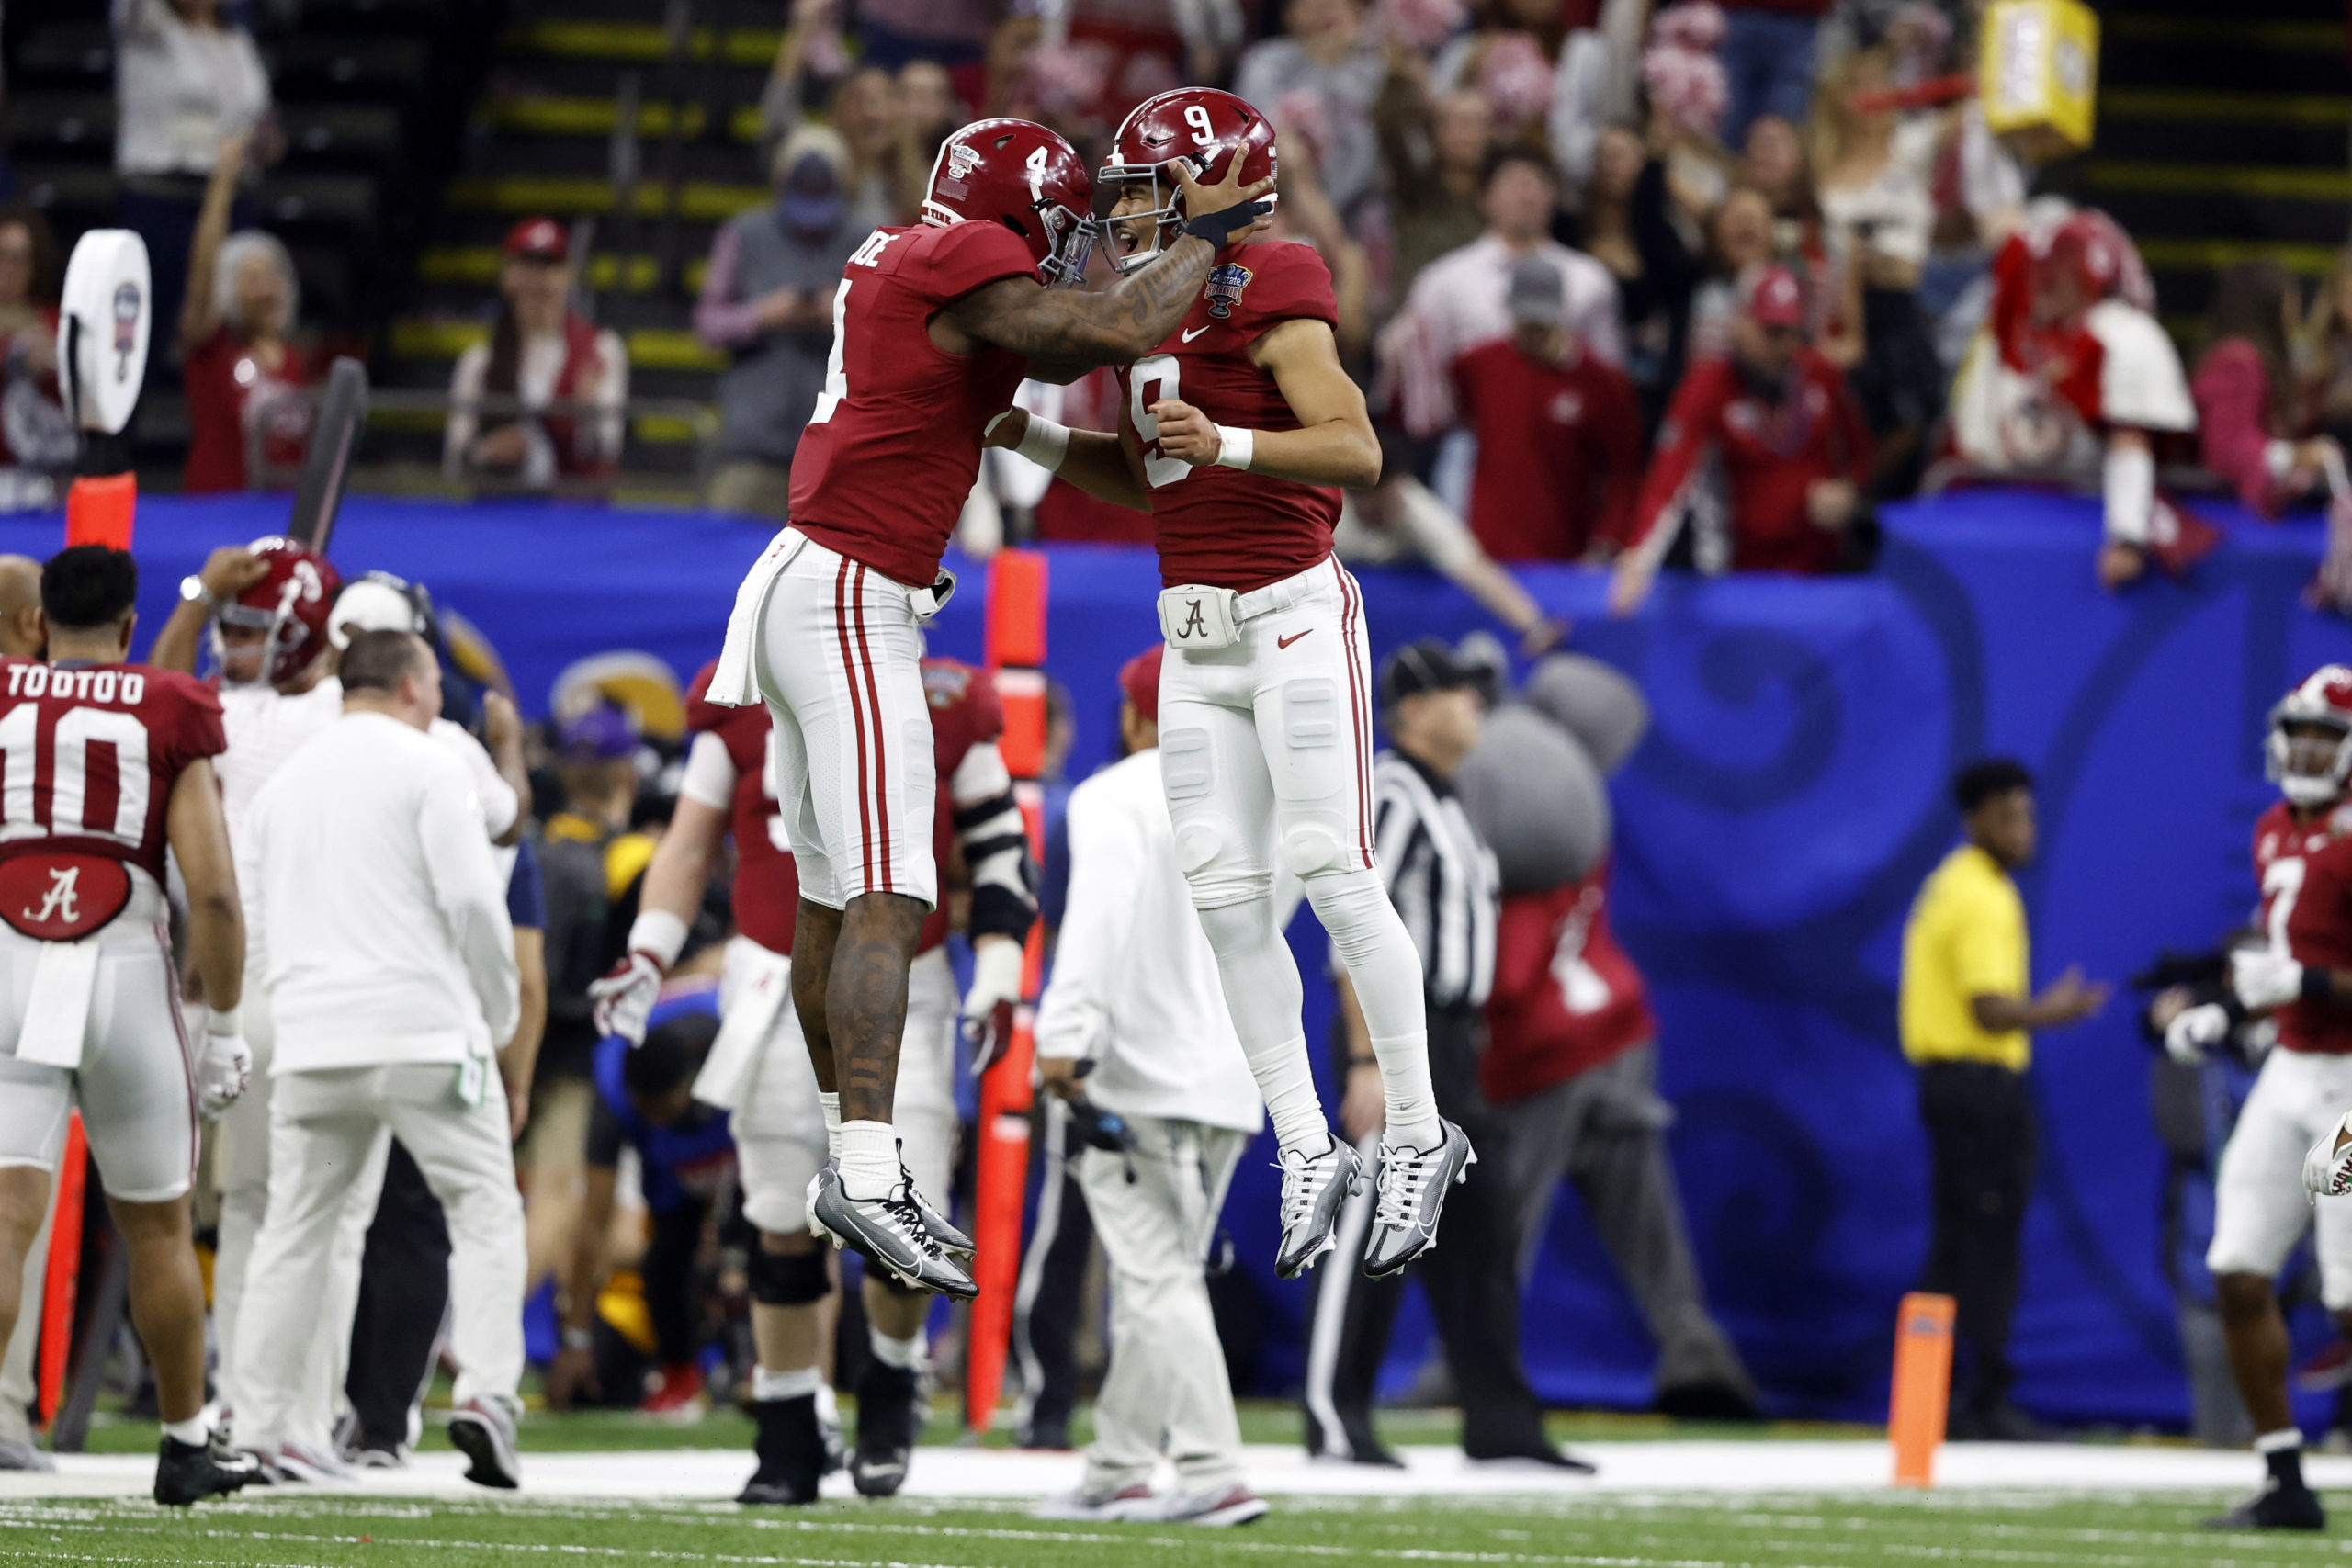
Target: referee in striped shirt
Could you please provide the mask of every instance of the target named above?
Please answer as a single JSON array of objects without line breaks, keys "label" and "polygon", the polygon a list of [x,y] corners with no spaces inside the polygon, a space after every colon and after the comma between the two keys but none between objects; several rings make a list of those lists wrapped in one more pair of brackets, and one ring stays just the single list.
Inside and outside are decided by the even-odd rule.
[{"label": "referee in striped shirt", "polygon": [[[1548,1443],[1520,1352],[1519,1288],[1503,1150],[1505,1128],[1477,1087],[1484,1008],[1493,978],[1499,893],[1494,857],[1464,812],[1452,779],[1480,737],[1486,705],[1479,672],[1433,638],[1403,648],[1381,666],[1378,693],[1391,746],[1375,758],[1376,863],[1422,961],[1432,1078],[1442,1115],[1462,1126],[1482,1156],[1448,1206],[1443,1245],[1414,1265],[1436,1320],[1464,1411],[1463,1449],[1471,1459],[1518,1459],[1589,1471]],[[1308,1450],[1317,1457],[1392,1466],[1399,1462],[1373,1431],[1370,1408],[1401,1294],[1402,1276],[1369,1280],[1353,1266],[1374,1203],[1369,1185],[1343,1208],[1338,1249],[1317,1266],[1313,1289],[1305,1393]],[[1345,973],[1336,966],[1345,1093],[1340,1114],[1344,1134],[1374,1159],[1383,1123],[1384,1095],[1366,1026]]]}]

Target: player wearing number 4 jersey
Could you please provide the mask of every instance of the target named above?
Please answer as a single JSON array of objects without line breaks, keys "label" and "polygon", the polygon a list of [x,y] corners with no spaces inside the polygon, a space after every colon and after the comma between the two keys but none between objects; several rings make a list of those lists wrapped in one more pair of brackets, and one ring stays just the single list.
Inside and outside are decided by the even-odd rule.
[{"label": "player wearing number 4 jersey", "polygon": [[[1338,363],[1330,274],[1309,246],[1263,242],[1222,250],[1181,326],[1119,374],[1125,392],[1117,435],[1067,431],[1019,412],[990,434],[1100,497],[1152,513],[1164,586],[1159,611],[1169,648],[1159,694],[1162,779],[1192,897],[1217,959],[1227,1001],[1277,1132],[1283,1174],[1279,1273],[1292,1276],[1334,1247],[1340,1201],[1361,1177],[1354,1149],[1330,1137],[1316,1092],[1301,1021],[1301,980],[1274,921],[1271,890],[1276,857],[1297,876],[1348,969],[1369,1025],[1385,1093],[1386,1124],[1375,1179],[1378,1201],[1363,1265],[1374,1276],[1395,1272],[1433,1244],[1443,1196],[1475,1157],[1460,1130],[1438,1118],[1430,1086],[1419,962],[1374,868],[1371,683],[1362,593],[1330,552],[1340,487],[1375,483],[1381,457],[1360,393]],[[1101,176],[1121,187],[1109,224],[1120,268],[1153,265],[1193,200],[1193,177],[1273,175],[1273,129],[1250,104],[1226,92],[1189,88],[1155,96],[1129,114]]]},{"label": "player wearing number 4 jersey", "polygon": [[[245,1485],[257,1467],[231,1450],[205,1416],[204,1288],[191,1238],[189,1204],[201,1116],[213,1116],[244,1090],[251,1062],[237,1023],[245,944],[222,809],[209,760],[225,746],[218,699],[187,675],[128,663],[138,573],[128,553],[88,545],[65,549],[44,567],[40,596],[51,663],[0,659],[0,1343],[16,1326],[25,1257],[42,1221],[72,1110],[78,1105],[115,1223],[128,1246],[131,1314],[155,1373],[164,1432],[154,1490],[158,1502],[183,1506]],[[181,1017],[164,892],[166,847],[177,858],[189,896],[188,954],[215,1009],[202,1043],[191,1044]]]},{"label": "player wearing number 4 jersey", "polygon": [[[2343,1193],[2351,1159],[2335,1149],[2352,1111],[2352,668],[2330,664],[2305,679],[2273,709],[2267,745],[2269,775],[2284,795],[2256,823],[2253,849],[2267,946],[2233,954],[2232,975],[2170,1020],[2164,1043],[2175,1058],[2191,1063],[2254,1014],[2269,1014],[2278,1026],[2278,1047],[2267,1055],[2222,1153],[2217,1174],[2214,1232],[2208,1256],[2235,1378],[2269,1472],[2263,1490],[2214,1525],[2222,1528],[2323,1529],[2324,1513],[2301,1475],[2301,1439],[2288,1395],[2289,1341],[2272,1283],[2314,1215],[2305,1193]],[[2352,1203],[2330,1199],[2315,1206],[2322,1298],[2342,1325],[2352,1326]]]},{"label": "player wearing number 4 jersey", "polygon": [[1185,186],[1194,213],[1188,233],[1154,264],[1102,294],[1065,289],[1082,279],[1094,232],[1090,181],[1074,151],[1055,132],[1025,121],[991,118],[964,128],[942,142],[917,227],[879,229],[852,255],[834,299],[835,334],[825,387],[795,457],[791,525],[779,535],[741,585],[708,698],[722,706],[766,703],[774,723],[777,795],[800,877],[792,986],[834,1150],[811,1189],[810,1228],[867,1254],[891,1273],[961,1297],[976,1292],[968,1274],[929,1235],[889,1125],[910,959],[937,895],[932,854],[934,781],[918,627],[953,592],[940,558],[978,471],[983,432],[1027,374],[1062,378],[1145,355],[1175,326],[1225,243],[1261,221],[1261,186]]}]

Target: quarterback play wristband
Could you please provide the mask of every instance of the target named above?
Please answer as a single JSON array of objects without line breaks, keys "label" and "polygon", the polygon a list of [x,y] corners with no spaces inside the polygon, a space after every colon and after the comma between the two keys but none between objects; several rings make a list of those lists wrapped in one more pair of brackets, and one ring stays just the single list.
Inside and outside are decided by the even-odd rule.
[{"label": "quarterback play wristband", "polygon": [[1190,219],[1184,231],[1186,236],[1201,238],[1220,251],[1229,243],[1236,232],[1247,230],[1260,217],[1272,210],[1271,203],[1261,198],[1216,212]]},{"label": "quarterback play wristband", "polygon": [[630,929],[628,942],[629,951],[644,953],[655,959],[665,971],[674,964],[688,935],[688,927],[681,918],[664,909],[640,910]]},{"label": "quarterback play wristband", "polygon": [[2299,993],[2301,999],[2311,1001],[2324,1001],[2333,999],[2336,993],[2333,971],[2322,964],[2303,965],[2301,976]]},{"label": "quarterback play wristband", "polygon": [[207,1025],[207,1032],[211,1035],[227,1037],[242,1035],[241,1008],[211,1010]]},{"label": "quarterback play wristband", "polygon": [[1250,468],[1254,454],[1254,433],[1249,429],[1217,425],[1220,444],[1215,464],[1246,471]]}]

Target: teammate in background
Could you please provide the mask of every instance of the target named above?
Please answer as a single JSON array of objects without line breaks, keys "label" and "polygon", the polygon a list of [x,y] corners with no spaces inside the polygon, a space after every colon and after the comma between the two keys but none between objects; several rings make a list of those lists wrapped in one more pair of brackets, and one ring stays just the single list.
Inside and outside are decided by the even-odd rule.
[{"label": "teammate in background", "polygon": [[[1367,488],[1379,479],[1380,453],[1360,392],[1338,361],[1332,283],[1320,256],[1303,243],[1266,243],[1223,250],[1182,326],[1119,374],[1125,391],[1117,434],[1071,431],[1016,412],[990,434],[1098,497],[1152,513],[1164,583],[1159,611],[1168,647],[1159,697],[1161,772],[1192,898],[1216,957],[1228,1008],[1277,1132],[1283,1179],[1278,1274],[1291,1278],[1332,1248],[1340,1203],[1362,1175],[1357,1151],[1331,1137],[1312,1079],[1299,975],[1272,915],[1275,856],[1299,878],[1353,981],[1379,1063],[1387,1113],[1364,1269],[1376,1277],[1399,1270],[1432,1243],[1445,1191],[1476,1158],[1461,1131],[1439,1118],[1431,1089],[1419,958],[1373,864],[1371,679],[1361,591],[1330,552],[1341,487]],[[1156,270],[1200,190],[1193,173],[1224,168],[1226,185],[1274,171],[1274,130],[1252,106],[1223,91],[1186,88],[1150,98],[1127,117],[1102,175],[1121,187],[1109,221],[1120,267]]]},{"label": "teammate in background", "polygon": [[[204,1284],[192,1244],[189,1196],[198,1158],[198,1116],[214,1117],[246,1089],[252,1058],[239,1030],[244,937],[226,828],[210,760],[224,748],[219,701],[191,678],[130,662],[138,571],[127,552],[81,545],[47,562],[40,589],[51,666],[15,657],[0,660],[6,727],[32,773],[7,795],[0,866],[0,947],[9,981],[0,998],[0,1036],[10,1042],[0,1077],[0,1343],[15,1329],[26,1251],[42,1223],[72,1106],[79,1106],[115,1224],[128,1247],[131,1317],[156,1376],[164,1427],[153,1495],[179,1506],[243,1487],[258,1467],[232,1450],[205,1414]],[[201,1044],[191,1048],[180,1013],[164,891],[166,847],[176,859],[189,896],[189,958],[214,1005]],[[90,766],[95,747],[110,754],[105,772]]]},{"label": "teammate in background", "polygon": [[1075,152],[1056,132],[1023,120],[987,119],[964,128],[941,143],[919,226],[878,229],[851,258],[834,300],[835,339],[826,383],[795,459],[790,525],[780,534],[741,584],[707,698],[719,705],[766,704],[774,718],[775,791],[800,876],[792,999],[806,1034],[831,1149],[808,1203],[810,1228],[856,1248],[900,1280],[968,1299],[976,1287],[947,1251],[899,1157],[890,1122],[910,961],[937,896],[920,626],[954,590],[939,561],[978,470],[984,430],[1027,375],[1060,379],[1148,354],[1177,324],[1226,243],[1261,225],[1269,181],[1200,186],[1179,175],[1193,218],[1157,263],[1102,294],[1066,291],[1082,278],[1094,231],[1090,180]]},{"label": "teammate in background", "polygon": [[[2256,824],[2253,854],[2267,948],[2233,953],[2231,979],[2176,1015],[2165,1032],[2166,1051],[2184,1061],[2218,1045],[2249,1016],[2268,1014],[2278,1024],[2278,1048],[2267,1056],[2222,1153],[2217,1173],[2213,1240],[2208,1253],[2233,1370],[2268,1472],[2261,1492],[2211,1524],[2217,1529],[2324,1529],[2324,1511],[2301,1472],[2301,1438],[2287,1391],[2290,1345],[2272,1283],[2314,1215],[2302,1187],[2337,1193],[2324,1168],[2352,1101],[2352,812],[2346,800],[2352,775],[2352,667],[2328,664],[2306,678],[2272,710],[2267,745],[2267,772],[2283,795]],[[2317,1249],[2323,1301],[2340,1324],[2352,1328],[2352,1203],[2316,1205]]]},{"label": "teammate in background", "polygon": [[[722,707],[707,700],[716,664],[699,672],[687,695],[692,741],[676,809],[648,868],[627,957],[594,988],[600,1029],[638,1040],[727,837],[736,841],[735,921],[721,981],[722,1032],[695,1088],[700,1100],[732,1111],[747,1214],[762,1234],[751,1263],[758,1470],[739,1500],[779,1505],[814,1501],[826,1458],[819,1417],[819,1305],[831,1287],[824,1258],[808,1228],[808,1190],[828,1157],[827,1130],[798,1016],[789,1006],[798,876],[774,784],[770,716],[763,707]],[[931,854],[938,865],[964,864],[971,889],[967,925],[977,962],[963,1016],[981,1029],[1018,994],[1022,952],[1035,909],[1026,878],[1023,824],[999,745],[1003,713],[986,674],[952,660],[924,660],[921,667],[937,789]],[[956,1117],[954,1078],[957,1011],[944,908],[924,920],[911,966],[894,1120],[915,1191],[944,1192],[952,1171]],[[863,1292],[872,1353],[858,1386],[858,1430],[851,1473],[861,1494],[888,1496],[899,1489],[919,1427],[926,1296],[878,1269],[867,1270]],[[927,1221],[944,1250],[969,1257],[971,1243],[934,1213]]]}]

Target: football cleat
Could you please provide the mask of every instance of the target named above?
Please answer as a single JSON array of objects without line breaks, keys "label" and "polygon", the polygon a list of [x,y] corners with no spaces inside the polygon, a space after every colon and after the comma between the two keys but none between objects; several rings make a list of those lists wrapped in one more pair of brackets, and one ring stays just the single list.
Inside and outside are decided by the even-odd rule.
[{"label": "football cleat", "polygon": [[1279,1208],[1283,1237],[1275,1263],[1279,1278],[1295,1278],[1335,1247],[1339,1212],[1348,1194],[1358,1189],[1363,1174],[1361,1157],[1352,1146],[1333,1137],[1325,1154],[1310,1158],[1295,1150],[1283,1151],[1277,1165],[1283,1177]]},{"label": "football cleat", "polygon": [[470,1399],[452,1414],[448,1427],[450,1439],[471,1461],[465,1478],[480,1485],[510,1490],[519,1486],[519,1460],[515,1449],[515,1416],[508,1403],[492,1395]]},{"label": "football cleat", "polygon": [[153,1489],[155,1502],[169,1506],[189,1506],[205,1498],[228,1495],[254,1483],[259,1476],[260,1465],[253,1456],[232,1448],[223,1434],[216,1431],[206,1444],[185,1444],[166,1435],[162,1438]]},{"label": "football cleat", "polygon": [[2352,1191],[2352,1112],[2333,1125],[2308,1150],[2302,1165],[2302,1179],[2309,1199],[2341,1196]]},{"label": "football cleat", "polygon": [[942,1252],[967,1262],[976,1255],[976,1243],[930,1203],[910,1179],[908,1183],[909,1193],[926,1232]]},{"label": "football cleat", "polygon": [[912,1448],[927,1417],[919,1371],[889,1366],[878,1359],[869,1359],[858,1381],[858,1416],[856,1442],[850,1466],[854,1484],[861,1495],[874,1497],[894,1496],[905,1483]]},{"label": "football cleat", "polygon": [[2259,1492],[2226,1514],[2204,1521],[2204,1529],[2219,1531],[2242,1531],[2286,1529],[2318,1531],[2325,1529],[2325,1514],[2316,1495],[2307,1486],[2283,1487],[2274,1478]]},{"label": "football cleat", "polygon": [[827,1445],[814,1394],[794,1398],[755,1402],[751,1408],[757,1426],[755,1447],[757,1470],[736,1500],[747,1506],[803,1506],[818,1500],[820,1480],[828,1469]]},{"label": "football cleat", "polygon": [[1214,1528],[1225,1528],[1250,1523],[1266,1515],[1270,1506],[1240,1483],[1173,1495],[1152,1517],[1161,1522],[1187,1524]]},{"label": "football cleat", "polygon": [[899,1180],[887,1197],[874,1201],[851,1198],[842,1189],[837,1162],[829,1160],[810,1183],[808,1214],[811,1234],[854,1250],[909,1287],[968,1301],[978,1294],[968,1272],[948,1257],[925,1223],[910,1179],[902,1168]]},{"label": "football cleat", "polygon": [[1156,1518],[1161,1506],[1148,1485],[1140,1483],[1112,1490],[1091,1491],[1083,1488],[1046,1497],[1031,1507],[1032,1517],[1063,1521],[1106,1522]]},{"label": "football cleat", "polygon": [[1379,1168],[1374,1178],[1375,1210],[1363,1267],[1366,1276],[1378,1279],[1396,1272],[1433,1247],[1447,1190],[1464,1180],[1477,1157],[1459,1126],[1441,1120],[1442,1135],[1437,1146],[1425,1150],[1404,1149],[1382,1140]]}]

